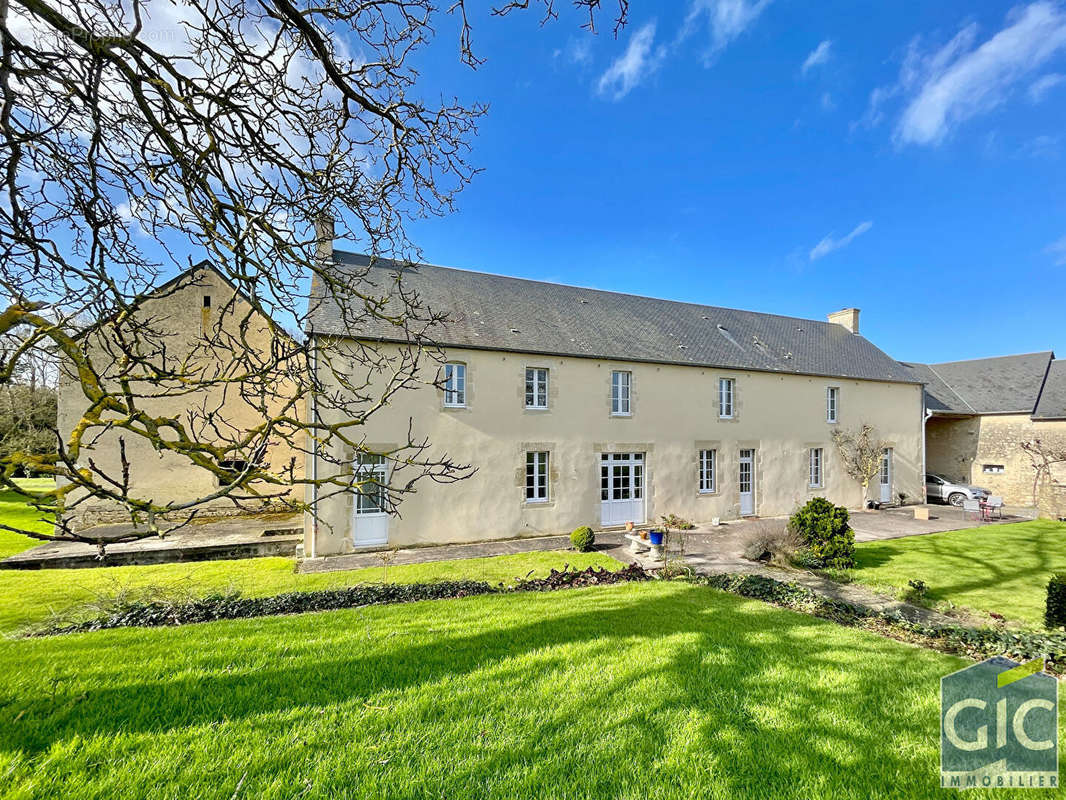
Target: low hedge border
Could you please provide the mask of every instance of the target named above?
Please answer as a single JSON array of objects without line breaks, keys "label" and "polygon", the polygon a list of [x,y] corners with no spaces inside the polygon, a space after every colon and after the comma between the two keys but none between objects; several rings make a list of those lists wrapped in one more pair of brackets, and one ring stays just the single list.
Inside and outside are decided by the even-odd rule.
[{"label": "low hedge border", "polygon": [[598,568],[551,570],[546,578],[519,578],[513,587],[472,580],[448,581],[408,584],[362,584],[336,589],[286,593],[267,597],[247,598],[238,593],[216,594],[193,600],[172,601],[116,600],[113,608],[90,620],[73,623],[51,622],[27,631],[26,636],[37,637],[129,627],[165,627],[216,621],[302,613],[511,592],[546,591],[636,581],[652,580],[653,576],[636,563],[615,571]]},{"label": "low hedge border", "polygon": [[883,612],[844,601],[821,596],[803,586],[756,574],[722,574],[690,578],[694,582],[745,597],[756,599],[830,620],[839,624],[866,628],[878,633],[948,653],[980,660],[995,655],[1005,655],[1019,661],[1045,657],[1049,671],[1061,674],[1066,670],[1066,633],[1015,631],[986,628],[975,629],[962,626],[932,626],[907,620],[898,612]]}]

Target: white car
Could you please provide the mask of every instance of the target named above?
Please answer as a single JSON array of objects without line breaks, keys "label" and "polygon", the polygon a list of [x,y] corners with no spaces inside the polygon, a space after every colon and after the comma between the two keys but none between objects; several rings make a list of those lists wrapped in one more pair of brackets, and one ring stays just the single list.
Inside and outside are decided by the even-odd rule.
[{"label": "white car", "polygon": [[943,476],[935,473],[926,473],[926,482],[927,498],[929,502],[937,501],[946,502],[953,506],[961,507],[964,501],[969,499],[984,500],[991,494],[990,490],[971,485],[952,482]]}]

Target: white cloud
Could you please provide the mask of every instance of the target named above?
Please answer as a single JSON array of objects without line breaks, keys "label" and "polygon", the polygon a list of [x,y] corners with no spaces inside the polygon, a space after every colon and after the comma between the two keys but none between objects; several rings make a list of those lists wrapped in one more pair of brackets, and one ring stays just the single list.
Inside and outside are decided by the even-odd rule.
[{"label": "white cloud", "polygon": [[1046,247],[1044,252],[1053,256],[1055,265],[1066,266],[1066,235]]},{"label": "white cloud", "polygon": [[558,48],[552,53],[555,59],[564,59],[569,63],[581,66],[589,64],[592,59],[592,41],[591,36],[585,35],[586,36],[572,37],[569,39],[565,48]]},{"label": "white cloud", "polygon": [[1035,104],[1041,102],[1047,93],[1056,86],[1066,81],[1066,75],[1055,73],[1050,73],[1037,78],[1030,86],[1028,92],[1030,101]]},{"label": "white cloud", "polygon": [[805,75],[814,67],[825,63],[829,60],[831,47],[832,43],[831,40],[823,40],[815,49],[809,53],[802,66],[801,72]]},{"label": "white cloud", "polygon": [[707,60],[709,61],[738,37],[756,20],[772,0],[692,0],[689,10],[678,39],[685,39],[704,24],[709,28],[711,39],[711,45]]},{"label": "white cloud", "polygon": [[1057,159],[1059,156],[1059,137],[1048,135],[1040,135],[1024,143],[1018,150],[1018,155],[1023,157],[1043,159]]},{"label": "white cloud", "polygon": [[809,261],[815,261],[835,251],[846,247],[855,239],[870,230],[873,226],[873,222],[868,220],[862,222],[858,225],[847,235],[839,239],[833,238],[833,233],[822,239],[809,253]]},{"label": "white cloud", "polygon": [[836,104],[830,92],[824,92],[822,95],[820,100],[823,110],[830,111],[836,109]]},{"label": "white cloud", "polygon": [[895,85],[874,90],[864,121],[875,126],[884,116],[883,107],[886,101],[900,95],[906,97],[906,104],[893,134],[898,144],[937,145],[958,125],[1001,104],[1021,80],[1037,69],[1066,45],[1066,15],[1058,5],[1040,0],[1008,14],[1006,26],[977,46],[977,25],[972,23],[964,27],[945,45],[932,53],[923,53],[918,39],[912,42]]},{"label": "white cloud", "polygon": [[653,21],[646,24],[632,34],[625,52],[609,66],[598,81],[597,90],[601,95],[608,95],[614,100],[619,100],[646,78],[658,69],[665,54],[665,46],[653,47],[656,27],[656,23]]}]

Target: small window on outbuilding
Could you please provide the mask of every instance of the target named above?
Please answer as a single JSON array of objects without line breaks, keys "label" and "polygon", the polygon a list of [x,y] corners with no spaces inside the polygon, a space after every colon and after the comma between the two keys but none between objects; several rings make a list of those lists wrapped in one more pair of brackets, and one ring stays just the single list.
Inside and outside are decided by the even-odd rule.
[{"label": "small window on outbuilding", "polygon": [[983,472],[987,474],[1001,474],[1005,472],[1005,468],[1004,465],[998,464],[983,464]]},{"label": "small window on outbuilding", "polygon": [[203,308],[208,309],[212,308],[212,299],[210,295],[203,295]]}]

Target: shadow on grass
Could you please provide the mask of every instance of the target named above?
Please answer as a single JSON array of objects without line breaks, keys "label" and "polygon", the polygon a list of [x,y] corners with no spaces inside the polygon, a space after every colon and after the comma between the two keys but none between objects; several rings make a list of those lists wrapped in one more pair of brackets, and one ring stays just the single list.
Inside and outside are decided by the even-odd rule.
[{"label": "shadow on grass", "polygon": [[[886,567],[902,572],[892,577],[903,589],[908,579],[921,578],[929,584],[928,604],[944,600],[965,606],[967,593],[984,591],[1021,582],[1040,593],[1052,573],[1066,569],[1066,525],[1051,521],[1039,520],[896,540],[863,544],[857,551],[857,565],[852,574],[855,579],[862,580],[862,570]],[[1012,617],[1011,608],[986,608],[1006,615]],[[876,581],[883,576],[872,575]]]},{"label": "shadow on grass", "polygon": [[[558,675],[561,697],[570,682],[585,681],[578,697],[524,713],[528,727],[520,747],[494,748],[464,737],[454,747],[467,752],[448,776],[448,786],[474,786],[490,777],[524,783],[573,770],[587,794],[618,794],[627,779],[616,760],[639,754],[642,770],[681,768],[739,792],[815,779],[869,788],[868,778],[847,777],[856,760],[891,784],[901,775],[932,781],[935,768],[891,745],[893,740],[936,741],[936,718],[912,714],[913,703],[899,701],[912,680],[929,672],[936,656],[699,586],[578,590],[550,595],[477,598],[411,606],[209,625],[162,631],[122,631],[13,645],[33,649],[76,672],[79,664],[113,663],[114,684],[81,690],[60,688],[54,697],[45,677],[36,690],[5,698],[0,710],[0,740],[31,757],[66,739],[136,733],[166,733],[190,726],[251,719],[266,737],[285,735],[284,724],[266,715],[368,700],[446,683],[449,691],[418,696],[426,720],[450,719],[452,729],[477,731],[484,706],[507,701],[538,676]],[[137,680],[138,658],[172,659],[172,678]],[[600,674],[595,671],[604,657],[644,645],[641,658]],[[393,626],[406,615],[405,627],[381,639],[364,630],[387,618]],[[578,737],[624,738],[625,747],[590,747]],[[672,753],[666,744],[677,739],[679,719],[690,727],[684,746]],[[535,656],[536,677],[511,659]],[[249,670],[238,662],[249,647],[259,667]],[[624,709],[618,717],[601,718],[601,709]],[[935,695],[936,683],[921,689]]]}]

